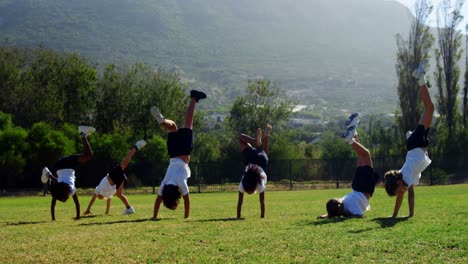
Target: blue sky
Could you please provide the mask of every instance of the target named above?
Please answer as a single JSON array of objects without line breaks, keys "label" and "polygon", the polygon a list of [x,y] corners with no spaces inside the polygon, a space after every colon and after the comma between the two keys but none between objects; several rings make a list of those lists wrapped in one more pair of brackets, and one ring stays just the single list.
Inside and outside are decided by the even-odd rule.
[{"label": "blue sky", "polygon": [[[459,28],[460,29],[464,32],[465,28],[465,26],[468,22],[468,4],[465,0],[465,2],[462,8],[462,15],[464,16],[464,20],[460,23]],[[430,1],[434,7],[434,9],[429,20],[431,26],[437,26],[437,22],[436,15],[437,7],[441,0],[433,0],[431,1]],[[414,6],[415,0],[389,0],[392,1],[396,1],[401,3],[405,5],[412,11],[414,10]],[[455,3],[455,0],[451,0],[451,3]]]}]

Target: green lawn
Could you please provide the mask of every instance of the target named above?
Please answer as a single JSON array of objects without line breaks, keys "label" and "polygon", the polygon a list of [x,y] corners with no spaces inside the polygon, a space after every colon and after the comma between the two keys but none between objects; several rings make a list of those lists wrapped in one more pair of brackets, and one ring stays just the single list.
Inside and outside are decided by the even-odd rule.
[{"label": "green lawn", "polygon": [[[325,212],[325,203],[329,198],[342,196],[351,190],[274,191],[266,193],[266,219],[259,219],[258,195],[247,195],[244,200],[243,220],[235,220],[237,197],[236,192],[222,193],[191,194],[191,218],[183,220],[183,205],[174,212],[162,207],[160,214],[161,220],[150,221],[155,195],[127,195],[136,211],[134,215],[122,215],[123,204],[115,197],[110,215],[104,216],[105,202],[97,200],[93,208],[94,216],[73,220],[75,212],[72,200],[57,204],[57,222],[50,221],[50,197],[0,198],[0,263],[214,263],[370,263],[468,263],[468,185],[458,185],[427,187],[419,186],[415,189],[416,197],[415,217],[392,219],[387,218],[393,211],[394,199],[386,195],[383,188],[378,188],[371,200],[372,210],[362,219],[317,220],[316,216]],[[91,196],[80,196],[82,211],[86,208]],[[402,216],[407,215],[408,209],[406,200],[400,212]]]}]

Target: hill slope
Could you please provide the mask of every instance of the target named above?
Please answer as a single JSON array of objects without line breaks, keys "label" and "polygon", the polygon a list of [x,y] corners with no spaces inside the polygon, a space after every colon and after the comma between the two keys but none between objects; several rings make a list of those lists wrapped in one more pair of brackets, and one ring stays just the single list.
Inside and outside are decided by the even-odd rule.
[{"label": "hill slope", "polygon": [[3,39],[19,45],[42,45],[60,50],[75,51],[99,63],[140,61],[160,67],[171,68],[176,65],[195,80],[194,86],[209,85],[214,93],[219,93],[219,104],[227,103],[246,86],[246,79],[261,76],[279,82],[281,87],[301,95],[301,103],[307,104],[328,102],[334,105],[366,109],[369,105],[381,107],[383,101],[393,108],[396,97],[394,65],[396,48],[394,35],[408,30],[410,16],[406,8],[395,2],[384,0],[257,0],[253,1],[245,0],[116,0],[70,1],[0,0],[0,33]]}]

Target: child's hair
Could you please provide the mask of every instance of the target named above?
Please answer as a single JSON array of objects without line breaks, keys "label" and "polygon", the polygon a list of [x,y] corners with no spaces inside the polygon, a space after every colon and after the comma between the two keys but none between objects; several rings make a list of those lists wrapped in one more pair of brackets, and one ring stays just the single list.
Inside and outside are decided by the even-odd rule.
[{"label": "child's hair", "polygon": [[400,171],[396,170],[390,170],[384,174],[384,178],[385,184],[384,183],[385,189],[386,191],[389,196],[394,196],[396,195],[396,191],[398,187],[398,181],[401,180],[402,180],[402,175]]},{"label": "child's hair", "polygon": [[258,184],[260,184],[264,176],[256,170],[251,167],[244,173],[244,175],[242,179],[242,185],[244,189],[247,193],[251,193],[255,192],[256,189]]},{"label": "child's hair", "polygon": [[334,198],[329,200],[326,205],[327,212],[327,216],[330,218],[334,217],[338,217],[342,215],[343,213],[343,204],[338,199]]},{"label": "child's hair", "polygon": [[50,190],[52,197],[62,202],[64,202],[68,200],[71,190],[70,186],[67,184],[63,182],[57,183],[59,182],[53,181],[52,180]]},{"label": "child's hair", "polygon": [[179,203],[179,199],[181,198],[181,193],[179,187],[175,185],[170,184],[166,184],[163,188],[162,197],[164,206],[168,208],[168,209],[175,210],[177,207]]}]

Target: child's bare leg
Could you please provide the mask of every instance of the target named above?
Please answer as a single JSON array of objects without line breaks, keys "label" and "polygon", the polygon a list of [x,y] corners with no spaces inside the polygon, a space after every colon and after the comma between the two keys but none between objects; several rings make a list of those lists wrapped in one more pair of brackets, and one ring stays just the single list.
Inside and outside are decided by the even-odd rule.
[{"label": "child's bare leg", "polygon": [[257,139],[245,134],[240,134],[239,137],[239,142],[241,150],[242,152],[245,148],[257,145]]},{"label": "child's bare leg", "polygon": [[195,112],[196,100],[195,98],[191,98],[190,102],[185,114],[184,123],[184,128],[194,129],[193,128],[193,124],[194,116]]},{"label": "child's bare leg", "polygon": [[430,127],[432,122],[432,118],[434,110],[434,106],[431,99],[428,89],[427,83],[425,77],[425,73],[427,72],[429,59],[423,59],[420,64],[413,72],[412,76],[418,79],[419,89],[419,95],[423,103],[424,109],[422,115],[420,119],[419,124],[424,126],[426,129]]},{"label": "child's bare leg", "polygon": [[175,122],[171,120],[164,118],[160,111],[156,106],[152,106],[150,109],[151,114],[157,121],[157,122],[165,127],[168,133],[177,131],[177,126]]},{"label": "child's bare leg", "polygon": [[351,145],[351,146],[357,155],[358,157],[358,166],[368,166],[373,167],[371,156],[369,150],[362,145],[359,141],[355,139],[355,140]]},{"label": "child's bare leg", "polygon": [[93,154],[93,152],[90,145],[88,140],[87,137],[82,137],[82,141],[84,149],[84,153],[80,154],[79,161],[82,163],[86,162],[92,158]]},{"label": "child's bare leg", "polygon": [[184,122],[184,128],[186,128],[193,129],[193,122],[195,110],[196,103],[200,100],[207,98],[206,94],[200,91],[195,90],[191,90],[190,93],[190,100],[189,105],[186,112]]},{"label": "child's bare leg", "polygon": [[126,170],[125,169],[128,165],[132,158],[136,152],[137,150],[136,148],[132,148],[128,153],[125,158],[121,161],[120,166],[122,170]]},{"label": "child's bare leg", "polygon": [[272,126],[269,124],[267,124],[267,125],[264,132],[263,139],[263,149],[268,155],[268,150],[269,150],[268,146],[269,136],[270,131],[271,133]]},{"label": "child's bare leg", "polygon": [[426,84],[420,86],[419,94],[421,99],[423,103],[424,109],[422,115],[420,119],[419,124],[423,125],[426,129],[430,127],[431,126],[434,109],[434,105],[433,104]]}]

